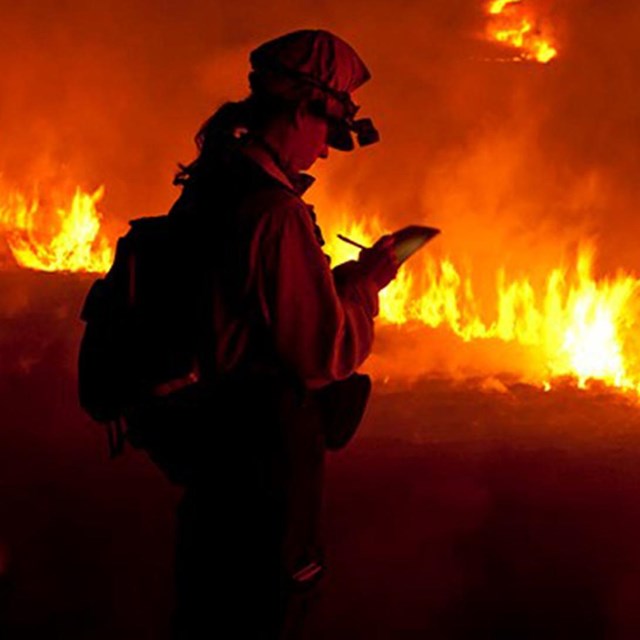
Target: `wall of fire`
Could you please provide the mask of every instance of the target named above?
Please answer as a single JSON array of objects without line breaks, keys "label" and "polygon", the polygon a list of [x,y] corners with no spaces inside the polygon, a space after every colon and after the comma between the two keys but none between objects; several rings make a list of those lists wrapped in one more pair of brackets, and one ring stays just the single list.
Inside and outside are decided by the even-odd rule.
[{"label": "wall of fire", "polygon": [[[374,79],[356,95],[364,114],[376,117],[383,143],[350,155],[337,153],[315,170],[319,180],[308,198],[314,202],[336,263],[353,256],[334,239],[339,231],[365,243],[404,224],[421,223],[441,227],[444,234],[408,264],[384,296],[378,344],[368,367],[379,378],[398,380],[430,373],[520,378],[549,388],[559,376],[570,376],[582,386],[594,378],[630,390],[640,389],[640,369],[636,332],[639,256],[636,247],[640,222],[635,214],[640,188],[636,178],[640,138],[638,90],[640,7],[630,0],[601,3],[590,0],[456,0],[340,3],[280,0],[230,6],[189,1],[178,4],[110,0],[97,4],[41,2],[4,6],[0,30],[0,116],[3,138],[0,154],[0,263],[6,273],[27,269],[51,271],[68,280],[71,272],[100,272],[108,268],[115,240],[131,217],[164,213],[178,193],[170,183],[177,164],[194,156],[193,136],[201,122],[224,100],[244,97],[247,90],[248,52],[260,42],[292,28],[328,28],[352,42],[371,67]],[[38,284],[28,296],[17,287],[5,287],[5,318],[17,318],[42,291]]]}]

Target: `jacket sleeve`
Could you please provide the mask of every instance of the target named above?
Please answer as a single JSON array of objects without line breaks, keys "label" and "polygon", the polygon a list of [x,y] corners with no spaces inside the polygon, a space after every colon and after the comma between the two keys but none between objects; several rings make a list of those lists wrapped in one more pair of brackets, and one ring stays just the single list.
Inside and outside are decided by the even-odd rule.
[{"label": "jacket sleeve", "polygon": [[275,338],[276,350],[285,363],[311,387],[316,387],[348,377],[360,366],[371,352],[374,334],[373,320],[378,311],[378,293],[376,285],[360,268],[357,262],[347,263],[331,271],[328,261],[315,237],[312,223],[303,203],[293,201],[264,217],[264,227],[259,234],[261,247],[254,248],[260,255],[258,270],[262,312]]}]

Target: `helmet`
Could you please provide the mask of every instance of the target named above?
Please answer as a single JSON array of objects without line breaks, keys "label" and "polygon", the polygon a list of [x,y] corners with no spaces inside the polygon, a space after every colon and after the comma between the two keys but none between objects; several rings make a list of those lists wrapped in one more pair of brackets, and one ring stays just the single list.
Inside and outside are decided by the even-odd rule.
[{"label": "helmet", "polygon": [[359,108],[351,98],[350,93],[370,79],[371,74],[362,60],[350,45],[330,32],[322,30],[300,30],[282,36],[261,45],[250,54],[252,69],[249,78],[252,89],[264,91],[293,101],[311,96],[324,102],[324,114],[330,123],[328,144],[337,149],[347,151],[354,149],[353,132],[361,147],[379,141],[379,134],[370,119],[354,119]]}]

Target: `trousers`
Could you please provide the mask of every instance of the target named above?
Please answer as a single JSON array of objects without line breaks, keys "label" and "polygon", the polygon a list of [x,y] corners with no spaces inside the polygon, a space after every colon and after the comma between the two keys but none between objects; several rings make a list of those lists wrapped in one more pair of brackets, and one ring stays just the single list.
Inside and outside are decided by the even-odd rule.
[{"label": "trousers", "polygon": [[216,638],[270,640],[297,640],[304,637],[304,623],[310,606],[317,597],[324,569],[320,527],[325,444],[322,416],[312,397],[301,394],[293,387],[276,379],[231,386],[222,393],[225,406],[208,394],[191,393],[148,411],[140,422],[149,433],[144,448],[172,480],[185,488],[176,516],[175,583],[176,603],[172,632],[173,640]]}]

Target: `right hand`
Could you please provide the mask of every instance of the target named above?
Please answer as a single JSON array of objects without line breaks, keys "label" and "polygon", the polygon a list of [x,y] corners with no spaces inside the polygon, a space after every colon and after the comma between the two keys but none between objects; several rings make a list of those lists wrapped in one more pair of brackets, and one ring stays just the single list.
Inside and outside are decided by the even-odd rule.
[{"label": "right hand", "polygon": [[387,286],[396,276],[399,266],[394,248],[394,241],[391,235],[382,236],[371,248],[364,249],[360,252],[358,261],[362,266],[366,273],[370,275],[380,290]]}]

